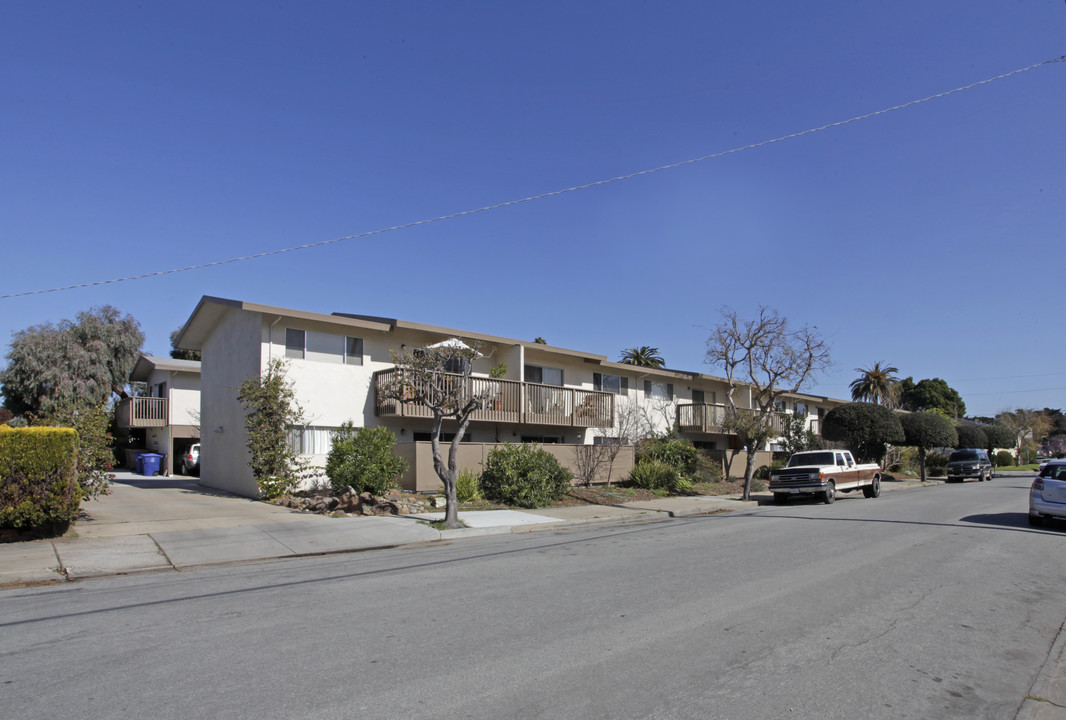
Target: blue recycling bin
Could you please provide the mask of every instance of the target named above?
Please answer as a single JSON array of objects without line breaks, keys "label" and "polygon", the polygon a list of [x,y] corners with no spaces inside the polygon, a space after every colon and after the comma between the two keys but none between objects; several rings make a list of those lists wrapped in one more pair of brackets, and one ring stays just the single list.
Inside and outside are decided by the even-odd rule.
[{"label": "blue recycling bin", "polygon": [[143,453],[138,453],[135,458],[135,472],[142,475],[144,474]]},{"label": "blue recycling bin", "polygon": [[145,453],[138,458],[139,464],[142,468],[141,474],[147,476],[152,476],[158,474],[160,470],[160,466],[163,455],[152,453]]}]

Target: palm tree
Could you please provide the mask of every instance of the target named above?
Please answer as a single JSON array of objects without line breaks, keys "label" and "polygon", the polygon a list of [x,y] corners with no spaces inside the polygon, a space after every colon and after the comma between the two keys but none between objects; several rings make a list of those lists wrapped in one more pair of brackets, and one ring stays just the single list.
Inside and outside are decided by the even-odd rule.
[{"label": "palm tree", "polygon": [[622,353],[621,360],[622,363],[646,367],[663,368],[665,363],[658,348],[646,346],[642,346],[639,348],[633,347],[625,349]]},{"label": "palm tree", "polygon": [[899,379],[894,376],[899,370],[895,367],[882,367],[879,361],[870,368],[855,368],[861,375],[850,384],[853,401],[863,401],[888,406],[894,405],[899,396]]}]

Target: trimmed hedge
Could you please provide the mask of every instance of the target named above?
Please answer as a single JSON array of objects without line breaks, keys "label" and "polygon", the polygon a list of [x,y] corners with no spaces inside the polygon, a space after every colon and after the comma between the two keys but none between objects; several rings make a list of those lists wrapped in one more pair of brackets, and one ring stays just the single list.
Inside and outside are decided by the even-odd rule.
[{"label": "trimmed hedge", "polygon": [[77,473],[78,435],[73,429],[36,427],[16,428],[0,426],[0,528],[27,530],[50,524],[54,526],[68,523],[73,520],[80,506],[81,494]]}]

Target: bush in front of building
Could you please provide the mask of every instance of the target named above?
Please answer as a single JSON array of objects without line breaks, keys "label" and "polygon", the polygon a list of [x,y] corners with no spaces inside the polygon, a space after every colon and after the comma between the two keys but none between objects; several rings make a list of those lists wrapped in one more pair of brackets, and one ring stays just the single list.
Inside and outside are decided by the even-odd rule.
[{"label": "bush in front of building", "polygon": [[384,427],[354,427],[352,421],[347,421],[334,431],[332,447],[327,457],[326,472],[334,492],[340,493],[350,486],[358,493],[369,492],[377,497],[383,495],[389,490],[398,486],[398,480],[408,469],[408,461],[392,452],[396,439],[394,434]]},{"label": "bush in front of building", "polygon": [[[628,479],[631,484],[648,489],[677,491],[691,489],[693,483],[704,483],[715,482],[722,479],[721,467],[710,460],[704,452],[690,443],[674,436],[647,438],[641,441],[636,454],[636,464]],[[640,466],[648,463],[660,463],[674,470],[675,479],[664,469],[656,465],[637,470]]]},{"label": "bush in front of building", "polygon": [[628,482],[631,486],[659,492],[674,492],[691,490],[692,484],[679,470],[676,466],[664,461],[652,458],[645,458],[633,467],[628,478]]},{"label": "bush in front of building", "polygon": [[0,425],[0,528],[28,530],[50,525],[53,532],[60,531],[73,520],[79,508],[82,494],[78,481],[78,434],[71,428],[11,428]]},{"label": "bush in front of building", "polygon": [[463,468],[459,470],[456,480],[456,488],[457,500],[460,502],[470,502],[475,501],[481,498],[480,491],[480,476],[474,471]]},{"label": "bush in front of building", "polygon": [[481,478],[481,492],[485,498],[511,506],[530,508],[543,507],[551,504],[563,496],[572,486],[573,474],[561,466],[555,457],[535,444],[506,444],[489,452]]},{"label": "bush in front of building", "polygon": [[1000,450],[995,455],[997,467],[1014,465],[1014,456],[1010,451],[1004,450]]}]

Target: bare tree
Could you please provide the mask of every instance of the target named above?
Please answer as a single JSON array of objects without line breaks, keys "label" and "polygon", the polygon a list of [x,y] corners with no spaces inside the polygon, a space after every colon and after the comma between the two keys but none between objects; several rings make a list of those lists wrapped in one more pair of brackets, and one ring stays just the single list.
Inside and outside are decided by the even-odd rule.
[{"label": "bare tree", "polygon": [[596,428],[594,438],[595,442],[591,445],[582,445],[576,448],[575,467],[577,476],[586,487],[606,472],[606,484],[610,487],[615,462],[623,447],[633,445],[639,436],[641,423],[641,414],[637,404],[630,402],[617,402],[613,426]]},{"label": "bare tree", "polygon": [[[761,305],[753,320],[741,320],[732,308],[721,308],[723,321],[714,328],[707,342],[706,363],[723,369],[728,383],[726,429],[736,434],[748,450],[744,482],[743,499],[750,499],[750,488],[755,468],[755,452],[777,434],[773,421],[780,396],[797,393],[819,372],[830,365],[828,346],[815,328],[805,326],[797,330],[790,329],[788,319]],[[750,391],[750,407],[739,407],[735,395],[738,388]]]},{"label": "bare tree", "polygon": [[1043,411],[1032,409],[1018,409],[1013,411],[1003,411],[996,416],[996,422],[1013,432],[1016,438],[1016,452],[1018,464],[1022,464],[1020,449],[1027,439],[1039,444],[1045,435],[1049,433],[1053,424]]},{"label": "bare tree", "polygon": [[[467,430],[472,414],[483,407],[486,401],[494,392],[497,381],[471,378],[471,363],[479,354],[480,344],[476,342],[472,348],[458,341],[447,341],[434,346],[400,350],[392,354],[396,369],[392,376],[379,387],[379,398],[423,406],[432,411],[431,445],[435,472],[444,484],[447,503],[444,524],[448,528],[462,527],[458,520],[456,481],[458,471],[457,460],[459,445]],[[443,457],[440,444],[441,429],[445,418],[454,419],[458,426],[449,448],[447,463]]]}]

